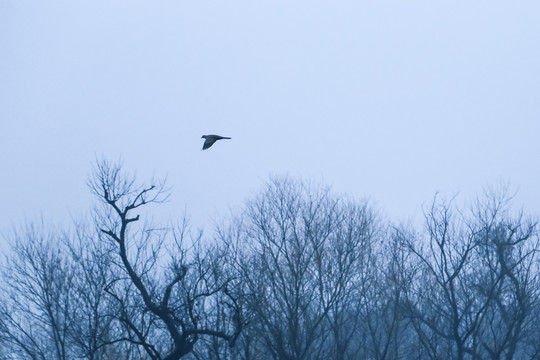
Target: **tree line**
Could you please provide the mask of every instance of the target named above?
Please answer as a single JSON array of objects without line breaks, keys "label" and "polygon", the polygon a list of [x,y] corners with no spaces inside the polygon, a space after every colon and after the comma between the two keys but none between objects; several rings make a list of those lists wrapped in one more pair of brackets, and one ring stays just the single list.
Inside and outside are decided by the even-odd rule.
[{"label": "tree line", "polygon": [[155,224],[146,220],[154,207],[167,200],[169,192],[164,182],[144,184],[123,170],[121,164],[102,160],[97,163],[87,185],[98,201],[90,219],[80,221],[68,230],[49,229],[45,224],[31,224],[6,236],[12,248],[2,263],[0,282],[0,359],[87,359],[91,360],[124,359],[176,360],[183,359],[261,360],[370,359],[540,359],[540,239],[536,219],[511,209],[511,194],[504,188],[488,191],[467,209],[437,196],[425,211],[423,228],[394,224],[380,216],[368,203],[333,193],[330,189],[287,178],[272,178],[258,195],[209,233],[192,230],[185,218],[172,225]]}]

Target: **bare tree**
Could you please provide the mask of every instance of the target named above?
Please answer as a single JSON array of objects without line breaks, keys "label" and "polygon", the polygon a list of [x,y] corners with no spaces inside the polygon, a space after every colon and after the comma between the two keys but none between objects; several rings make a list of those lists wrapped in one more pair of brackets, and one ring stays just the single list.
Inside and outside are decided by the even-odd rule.
[{"label": "bare tree", "polygon": [[61,237],[56,233],[34,225],[29,225],[22,231],[13,233],[12,256],[8,258],[2,273],[2,287],[0,305],[0,342],[17,356],[35,359],[68,359],[72,357],[69,345],[69,337],[75,316],[76,308],[72,300],[75,295],[73,265],[62,250]]},{"label": "bare tree", "polygon": [[108,285],[114,277],[113,258],[113,248],[103,241],[99,233],[95,232],[95,227],[85,222],[81,222],[75,225],[75,232],[65,241],[66,249],[74,264],[74,280],[72,285],[75,291],[72,301],[73,306],[77,308],[69,337],[73,351],[79,357],[91,360],[103,360],[112,358],[121,353],[123,358],[128,359],[133,358],[134,348],[126,345],[121,342],[122,335],[118,325],[115,321],[116,315],[113,310],[114,306],[106,291]]},{"label": "bare tree", "polygon": [[475,355],[476,345],[473,340],[493,296],[493,288],[488,289],[487,295],[479,300],[474,290],[477,286],[476,267],[472,260],[476,244],[474,232],[468,231],[464,220],[455,218],[451,204],[443,202],[437,203],[436,199],[431,208],[426,214],[426,227],[428,239],[423,244],[421,240],[407,241],[409,249],[418,259],[420,270],[414,283],[411,299],[411,313],[412,323],[420,339],[430,358],[437,359],[443,358],[464,359],[466,354]]},{"label": "bare tree", "polygon": [[247,347],[241,358],[305,359],[330,358],[336,356],[336,346],[327,338],[340,340],[339,349],[347,353],[350,342],[349,334],[345,334],[340,327],[346,323],[350,330],[356,326],[347,319],[347,302],[351,296],[351,286],[361,266],[365,247],[369,244],[373,233],[372,216],[366,205],[343,201],[331,195],[328,189],[322,188],[315,189],[289,179],[274,179],[268,185],[266,191],[248,204],[241,221],[233,222],[233,230],[223,232],[223,237],[228,244],[234,243],[238,252],[243,254],[238,264],[247,287],[244,317],[248,324],[241,340]]},{"label": "bare tree", "polygon": [[478,297],[491,299],[483,325],[478,334],[479,350],[485,352],[491,359],[504,359],[523,358],[532,350],[524,340],[529,337],[532,330],[532,307],[539,302],[539,260],[538,253],[540,249],[536,222],[524,218],[522,213],[513,216],[509,211],[510,196],[507,188],[487,191],[483,200],[477,202],[475,209],[473,226],[477,244],[476,253],[481,268],[486,270],[480,274],[482,281],[477,287]]},{"label": "bare tree", "polygon": [[176,360],[184,358],[201,360],[414,359],[540,359],[540,240],[537,222],[521,213],[510,212],[511,197],[506,189],[488,191],[468,213],[437,197],[425,214],[425,231],[393,226],[379,220],[367,204],[335,195],[328,189],[285,178],[271,179],[264,190],[235,216],[218,227],[213,237],[191,231],[186,217],[177,225],[158,226],[144,220],[154,205],[166,201],[168,192],[162,181],[141,184],[122,171],[121,164],[99,161],[88,185],[100,202],[91,221],[84,220],[76,224],[73,231],[50,231],[44,226],[30,225],[11,234],[12,252],[4,259],[0,279],[0,359]]},{"label": "bare tree", "polygon": [[[124,273],[111,281],[105,291],[115,300],[117,317],[124,329],[124,340],[138,346],[151,359],[177,360],[192,352],[195,344],[201,336],[217,337],[233,344],[239,330],[231,318],[227,327],[213,328],[208,320],[211,303],[225,290],[228,279],[221,278],[214,262],[196,246],[200,241],[200,237],[191,240],[195,247],[186,243],[186,227],[182,226],[176,230],[154,228],[147,226],[135,227],[141,214],[133,215],[134,211],[141,211],[146,205],[166,201],[167,193],[163,182],[146,186],[136,184],[135,178],[124,174],[119,164],[112,164],[104,160],[99,162],[89,185],[92,191],[104,205],[99,220],[101,232],[106,235],[105,239],[115,246],[115,258],[112,262]],[[168,258],[166,270],[161,270]]]},{"label": "bare tree", "polygon": [[407,306],[407,295],[413,283],[416,269],[410,253],[401,243],[403,230],[397,232],[391,227],[386,231],[382,231],[369,254],[363,281],[358,282],[357,297],[357,303],[360,310],[358,316],[361,325],[363,342],[362,349],[363,357],[377,359],[409,359],[414,358],[414,343],[409,320],[405,310]]},{"label": "bare tree", "polygon": [[363,342],[358,341],[365,335],[365,313],[362,308],[362,304],[370,301],[363,290],[371,286],[374,280],[375,253],[382,231],[373,213],[365,203],[361,204],[339,200],[338,206],[332,210],[335,214],[335,219],[330,223],[332,233],[324,247],[321,256],[324,266],[318,269],[325,283],[320,291],[335,295],[335,300],[330,303],[325,322],[325,358],[342,360],[365,357],[367,353]]},{"label": "bare tree", "polygon": [[426,225],[428,238],[425,242],[412,236],[405,240],[410,251],[417,258],[419,269],[408,298],[411,322],[428,357],[433,359],[448,358],[460,359],[471,358],[511,359],[522,358],[535,351],[526,340],[533,331],[532,322],[532,305],[538,302],[538,254],[539,246],[536,222],[525,220],[521,214],[513,218],[507,210],[510,198],[504,189],[490,192],[484,198],[478,201],[472,215],[468,217],[462,212],[455,212],[450,203],[436,202],[426,214]]}]

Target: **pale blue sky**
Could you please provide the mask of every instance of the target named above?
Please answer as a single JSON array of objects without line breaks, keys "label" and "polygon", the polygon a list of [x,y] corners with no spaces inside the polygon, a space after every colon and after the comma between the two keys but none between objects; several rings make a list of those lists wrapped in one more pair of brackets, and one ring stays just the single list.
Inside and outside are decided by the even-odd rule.
[{"label": "pale blue sky", "polygon": [[[174,218],[186,209],[199,226],[237,206],[259,190],[270,174],[294,176],[330,184],[337,191],[368,199],[395,220],[419,216],[423,202],[428,204],[436,191],[470,198],[486,185],[506,180],[520,192],[515,202],[536,213],[540,212],[540,2],[536,1],[176,1],[46,1],[0,0],[0,231],[39,217],[58,223],[87,210],[93,202],[85,184],[95,157],[123,158],[127,169],[136,171],[141,179],[166,175],[173,190],[170,202],[158,213]],[[202,134],[215,133],[234,138],[201,152]]]}]

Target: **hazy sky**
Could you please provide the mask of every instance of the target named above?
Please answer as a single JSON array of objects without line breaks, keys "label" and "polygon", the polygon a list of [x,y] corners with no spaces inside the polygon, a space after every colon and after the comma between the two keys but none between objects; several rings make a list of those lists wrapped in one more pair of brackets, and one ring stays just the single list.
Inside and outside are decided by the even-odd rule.
[{"label": "hazy sky", "polygon": [[[95,157],[121,158],[143,181],[153,175],[166,176],[173,190],[171,199],[158,214],[173,218],[187,211],[200,226],[244,202],[261,188],[270,175],[288,175],[331,185],[337,191],[372,200],[375,206],[396,220],[419,215],[423,203],[429,203],[436,191],[471,198],[486,185],[504,181],[520,190],[515,204],[540,214],[540,1],[530,1],[196,1],[46,1],[0,0],[0,232],[38,217],[55,222],[63,222],[88,210],[93,202],[86,185]],[[232,140],[219,142],[207,151],[201,151],[201,135],[211,133],[232,136]]]}]

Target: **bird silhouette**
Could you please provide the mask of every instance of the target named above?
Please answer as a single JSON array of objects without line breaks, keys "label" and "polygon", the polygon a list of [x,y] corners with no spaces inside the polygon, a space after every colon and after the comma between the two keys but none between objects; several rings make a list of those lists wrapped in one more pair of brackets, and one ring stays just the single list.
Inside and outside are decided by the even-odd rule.
[{"label": "bird silhouette", "polygon": [[211,147],[217,140],[226,139],[232,139],[229,137],[225,137],[217,135],[202,135],[204,136],[200,137],[205,139],[205,141],[203,145],[202,150],[205,150]]}]

